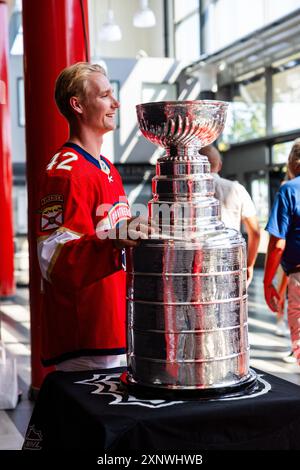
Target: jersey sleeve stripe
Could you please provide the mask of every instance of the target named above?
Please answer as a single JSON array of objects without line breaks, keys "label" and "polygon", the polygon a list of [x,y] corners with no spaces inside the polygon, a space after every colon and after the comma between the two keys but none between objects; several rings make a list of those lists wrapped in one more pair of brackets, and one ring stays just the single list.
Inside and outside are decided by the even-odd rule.
[{"label": "jersey sleeve stripe", "polygon": [[69,230],[63,227],[53,233],[45,239],[44,238],[38,242],[38,258],[41,271],[43,278],[50,282],[50,275],[56,260],[57,260],[60,251],[65,243],[72,240],[81,238],[82,235]]},{"label": "jersey sleeve stripe", "polygon": [[82,237],[83,235],[83,233],[77,232],[73,230],[70,229],[70,228],[62,226],[62,227],[59,228],[55,231],[58,232],[63,232],[61,233],[68,232],[69,234],[73,234],[78,236],[78,238]]}]

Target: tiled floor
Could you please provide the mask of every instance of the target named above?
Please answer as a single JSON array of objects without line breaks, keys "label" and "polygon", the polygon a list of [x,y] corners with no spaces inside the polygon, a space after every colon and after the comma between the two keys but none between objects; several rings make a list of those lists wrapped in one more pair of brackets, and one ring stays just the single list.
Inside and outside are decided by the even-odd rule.
[{"label": "tiled floor", "polygon": [[[28,389],[30,382],[30,347],[28,297],[28,288],[20,288],[13,300],[0,301],[0,309],[2,322],[1,333],[9,352],[17,357],[18,365],[19,385],[23,393],[22,400],[14,411],[0,411],[0,449],[20,449],[32,410],[33,405],[27,398]],[[249,337],[251,348],[251,366],[255,367],[300,385],[300,367],[295,364],[286,364],[281,358],[289,351],[290,346],[289,337],[276,337],[275,330],[276,322],[275,315],[266,307],[263,297],[262,270],[257,270],[249,291]]]},{"label": "tiled floor", "polygon": [[21,448],[23,442],[23,438],[32,412],[33,404],[28,399],[28,386],[30,383],[30,322],[28,305],[29,293],[27,288],[18,288],[17,294],[13,300],[0,300],[1,337],[5,342],[7,352],[17,358],[19,388],[22,392],[22,398],[15,410],[4,411],[0,411],[0,450],[7,449],[12,450]]}]

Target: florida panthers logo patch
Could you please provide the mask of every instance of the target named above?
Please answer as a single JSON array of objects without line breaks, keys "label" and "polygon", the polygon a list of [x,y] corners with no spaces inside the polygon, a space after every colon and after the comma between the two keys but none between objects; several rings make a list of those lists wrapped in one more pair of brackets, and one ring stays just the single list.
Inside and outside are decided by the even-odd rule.
[{"label": "florida panthers logo patch", "polygon": [[41,200],[41,207],[40,214],[41,212],[40,225],[41,231],[45,231],[55,229],[59,227],[63,224],[63,195],[49,195]]}]

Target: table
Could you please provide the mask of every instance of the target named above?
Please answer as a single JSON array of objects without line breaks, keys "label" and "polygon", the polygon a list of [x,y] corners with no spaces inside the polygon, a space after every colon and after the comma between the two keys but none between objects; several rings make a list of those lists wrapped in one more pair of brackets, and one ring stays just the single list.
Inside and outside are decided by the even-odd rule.
[{"label": "table", "polygon": [[110,371],[54,372],[47,376],[41,388],[28,428],[23,449],[51,449],[80,450],[95,449],[112,453],[135,452],[143,450],[162,451],[248,450],[295,449],[300,450],[300,388],[296,385],[258,370],[260,390],[250,397],[221,400],[195,401],[140,400],[128,395],[121,389],[118,378],[123,369],[114,369]]}]

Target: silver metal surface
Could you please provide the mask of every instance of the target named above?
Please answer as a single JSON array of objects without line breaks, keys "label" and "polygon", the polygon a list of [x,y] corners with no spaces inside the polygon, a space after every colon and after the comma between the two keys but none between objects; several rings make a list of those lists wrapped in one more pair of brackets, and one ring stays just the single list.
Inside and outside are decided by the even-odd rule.
[{"label": "silver metal surface", "polygon": [[[217,138],[224,128],[228,103],[210,100],[205,100],[201,101],[169,101],[149,103],[142,104],[137,106],[137,111],[139,126],[144,136],[149,140],[155,144],[168,148],[168,155],[173,155],[177,158],[186,155],[188,150],[193,151],[211,143]],[[176,147],[172,152],[172,146]],[[195,156],[197,152],[192,152]],[[177,151],[180,146],[181,150]]]},{"label": "silver metal surface", "polygon": [[240,233],[232,229],[227,229],[221,221],[219,203],[214,197],[214,182],[207,157],[199,155],[199,149],[215,140],[223,129],[226,116],[227,103],[215,101],[148,103],[136,106],[140,128],[144,136],[151,141],[166,148],[166,155],[158,160],[152,186],[153,198],[149,203],[149,218],[161,229],[148,240],[143,240],[138,247],[131,249],[127,262],[128,352],[129,375],[133,383],[151,387],[177,389],[215,389],[240,385],[249,378],[249,346],[248,341],[245,242]]}]

